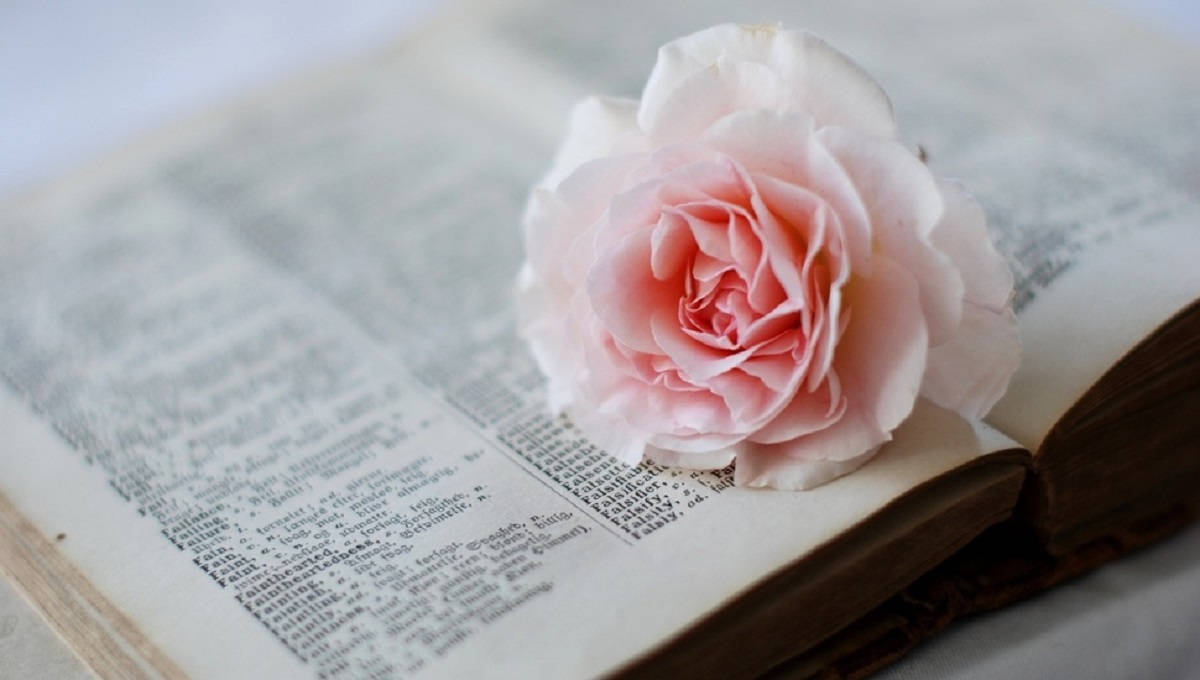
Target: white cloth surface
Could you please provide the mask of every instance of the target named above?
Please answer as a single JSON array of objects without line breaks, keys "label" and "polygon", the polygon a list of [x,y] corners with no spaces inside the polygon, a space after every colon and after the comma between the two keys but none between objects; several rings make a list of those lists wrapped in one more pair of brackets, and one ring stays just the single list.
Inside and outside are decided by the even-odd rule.
[{"label": "white cloth surface", "polygon": [[[385,42],[439,0],[343,0],[337,3],[275,0],[202,0],[191,2],[96,3],[85,0],[18,0],[0,5],[0,196],[47,179],[177,116],[253,88],[301,68]],[[1200,678],[1200,527],[1193,527],[1177,537],[1022,604],[959,624],[881,675],[886,678]],[[89,676],[60,641],[39,625],[24,599],[0,583],[0,678],[77,678]],[[1110,0],[1200,43],[1200,3],[1184,0]]]},{"label": "white cloth surface", "polygon": [[1089,574],[1019,604],[957,623],[877,677],[889,680],[970,678],[976,680],[1020,678],[1094,679],[1200,678],[1200,526],[1194,525],[1172,539],[1109,564]]}]

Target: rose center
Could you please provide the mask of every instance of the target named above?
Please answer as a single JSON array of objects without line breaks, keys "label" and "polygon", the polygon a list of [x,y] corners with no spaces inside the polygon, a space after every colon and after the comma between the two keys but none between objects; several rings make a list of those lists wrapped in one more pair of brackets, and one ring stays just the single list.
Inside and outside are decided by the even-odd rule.
[{"label": "rose center", "polygon": [[741,331],[753,322],[753,312],[747,299],[748,284],[732,265],[712,273],[698,273],[694,260],[685,279],[685,291],[679,302],[680,322],[693,336],[711,346],[722,349],[732,349],[740,347]]}]

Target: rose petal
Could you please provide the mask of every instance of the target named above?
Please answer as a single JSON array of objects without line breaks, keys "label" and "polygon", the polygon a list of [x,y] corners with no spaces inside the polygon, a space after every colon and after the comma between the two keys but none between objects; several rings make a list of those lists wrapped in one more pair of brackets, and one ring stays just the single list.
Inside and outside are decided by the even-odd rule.
[{"label": "rose petal", "polygon": [[570,380],[563,379],[575,374],[576,362],[571,359],[574,343],[568,342],[570,330],[567,324],[551,322],[550,319],[561,319],[565,305],[552,299],[551,289],[539,281],[527,262],[520,271],[516,288],[519,332],[529,345],[532,354],[543,374],[550,376],[547,397],[549,412],[557,414],[571,401],[573,392]]},{"label": "rose petal", "polygon": [[942,180],[938,183],[945,202],[945,212],[931,235],[932,243],[950,258],[963,278],[965,300],[999,312],[1012,299],[1013,275],[1004,258],[997,252],[987,232],[985,215],[978,203],[956,182]]},{"label": "rose petal", "polygon": [[713,470],[726,468],[733,462],[735,454],[734,450],[730,448],[722,448],[718,450],[687,453],[674,450],[663,449],[653,446],[647,446],[645,451],[646,459],[663,466],[694,470]]},{"label": "rose petal", "polygon": [[551,287],[550,294],[569,300],[572,292],[561,272],[561,254],[569,248],[571,241],[587,225],[574,225],[572,210],[554,193],[541,188],[534,188],[525,207],[523,219],[527,258],[526,266],[530,267],[529,275]]},{"label": "rose petal", "polygon": [[870,215],[874,242],[879,249],[912,273],[920,284],[921,307],[928,322],[933,345],[949,337],[958,325],[961,315],[964,284],[952,261],[932,245],[929,236],[942,217],[944,206],[941,193],[928,169],[900,143],[867,136],[846,128],[825,128],[816,133],[852,179]]},{"label": "rose petal", "polygon": [[920,388],[928,351],[928,332],[920,308],[919,290],[913,275],[885,257],[877,256],[870,278],[853,281],[849,289],[848,304],[853,316],[838,345],[834,364],[849,402],[848,413],[857,411],[874,423],[878,430],[886,432],[898,426],[911,412]]},{"label": "rose petal", "polygon": [[571,209],[571,223],[575,225],[589,225],[608,210],[615,194],[625,189],[631,174],[647,162],[647,154],[626,154],[604,157],[583,163],[561,181],[554,191],[564,205]]},{"label": "rose petal", "polygon": [[[605,217],[614,191],[619,191],[626,184],[631,173],[647,160],[643,154],[608,157],[586,162],[562,181],[552,195],[561,207],[554,212],[552,218],[537,218],[527,211],[526,228],[526,244],[545,244],[544,248],[530,246],[532,251],[548,253],[545,257],[537,254],[538,268],[556,268],[560,277],[574,287],[582,287],[587,272],[595,258],[598,233],[607,221]],[[531,210],[538,193],[536,189],[530,203]]]},{"label": "rose petal", "polygon": [[751,323],[742,328],[741,340],[743,346],[757,345],[774,338],[780,334],[795,328],[798,314],[796,308],[800,302],[783,301],[772,311],[759,317]]},{"label": "rose petal", "polygon": [[[691,435],[699,433],[728,433],[735,429],[729,417],[728,407],[722,399],[707,389],[677,390],[658,382],[650,383],[634,377],[615,364],[616,353],[603,351],[603,342],[589,339],[582,346],[587,369],[580,386],[580,401],[589,404],[593,410],[619,419],[628,427],[647,436],[651,433],[663,432]],[[602,324],[596,323],[597,332],[604,333]],[[708,448],[717,448],[716,443]]]},{"label": "rose petal", "polygon": [[719,57],[716,62],[685,77],[672,92],[663,98],[659,112],[644,129],[647,137],[655,144],[665,144],[694,139],[715,121],[734,111],[748,109],[775,109],[784,107],[787,99],[787,86],[768,66]]},{"label": "rose petal", "polygon": [[747,274],[756,270],[763,258],[761,241],[757,238],[744,215],[734,211],[730,211],[726,229],[730,253],[730,258],[736,265],[744,278],[749,278]]},{"label": "rose petal", "polygon": [[572,404],[568,411],[568,416],[573,424],[580,430],[591,443],[621,461],[629,465],[635,465],[642,461],[646,446],[646,436],[630,427],[619,418],[602,412],[584,403]]},{"label": "rose petal", "polygon": [[832,382],[827,380],[815,391],[800,390],[783,410],[767,424],[748,437],[749,441],[764,444],[775,444],[800,438],[829,427],[840,420],[845,413],[848,401],[844,394],[833,395],[831,388]]},{"label": "rose petal", "polygon": [[663,282],[677,276],[698,247],[685,221],[677,215],[664,213],[653,230],[651,242],[651,267],[654,277]]},{"label": "rose petal", "polygon": [[653,434],[649,439],[650,445],[666,450],[674,451],[686,454],[705,453],[727,449],[741,441],[745,438],[745,434],[739,433],[726,434],[722,433],[717,433],[682,435],[676,435],[665,433]]},{"label": "rose petal", "polygon": [[855,269],[865,273],[869,271],[870,238],[870,217],[851,179],[839,162],[816,138],[812,118],[795,112],[741,111],[732,114],[714,124],[703,136],[704,141],[715,149],[739,160],[753,175],[756,188],[772,211],[787,223],[803,227],[811,215],[815,201],[830,205],[842,228],[838,234],[839,241],[845,240]]},{"label": "rose petal", "polygon": [[606,156],[619,155],[646,150],[647,141],[637,123],[636,115],[639,105],[637,100],[623,98],[591,96],[576,104],[570,115],[564,140],[556,153],[550,169],[545,177],[539,182],[539,186],[553,189],[567,176],[585,162]]},{"label": "rose petal", "polygon": [[747,441],[738,445],[734,474],[735,485],[751,487],[764,487],[787,490],[804,490],[813,488],[856,470],[876,455],[881,447],[877,444],[847,458],[827,458],[820,455],[823,451],[848,450],[838,445],[845,443],[861,444],[872,439],[865,437],[855,437],[842,440],[839,433],[822,437],[822,433],[779,444],[758,444]]},{"label": "rose petal", "polygon": [[798,369],[803,370],[804,366],[798,366],[795,358],[789,353],[768,355],[759,354],[749,358],[740,365],[739,369],[760,380],[770,390],[777,393],[784,392],[792,382],[792,377]]},{"label": "rose petal", "polygon": [[673,309],[670,313],[655,309],[650,315],[650,327],[654,343],[661,351],[671,358],[690,379],[701,382],[732,369],[737,366],[754,353],[755,347],[746,348],[736,353],[726,352],[714,349],[688,336],[680,327]]},{"label": "rose petal", "polygon": [[[673,170],[665,176],[634,184],[630,188],[609,193],[606,206],[609,212],[608,224],[596,234],[595,246],[599,251],[607,248],[634,231],[644,229],[656,224],[663,212],[671,212],[687,218],[690,213],[702,208],[719,215],[723,223],[727,218],[727,212],[723,207],[726,196],[739,199],[741,192],[740,179],[720,164],[709,161],[689,164]],[[597,184],[612,186],[607,177],[600,179]],[[630,172],[621,178],[629,182],[636,173]],[[580,169],[590,167],[591,162]]]},{"label": "rose petal", "polygon": [[734,422],[743,425],[737,429],[743,431],[756,430],[765,420],[766,412],[777,399],[775,394],[763,389],[763,383],[756,378],[739,370],[734,369],[713,377],[705,383],[723,399]]},{"label": "rose petal", "polygon": [[[890,101],[877,83],[849,58],[810,33],[782,30],[773,26],[747,26],[727,24],[707,29],[671,42],[660,48],[657,61],[644,89],[638,114],[639,125],[647,131],[670,127],[673,112],[679,112],[679,102],[671,102],[694,75],[723,61],[764,65],[783,87],[777,106],[811,114],[819,125],[836,124],[858,128],[872,134],[891,137],[895,134],[895,122]],[[760,101],[755,90],[762,87],[761,77],[730,92],[728,88],[694,93],[689,101],[708,112],[714,110],[713,102],[721,98],[729,102]]]},{"label": "rose petal", "polygon": [[643,231],[631,234],[607,251],[600,254],[587,277],[587,294],[595,313],[615,338],[634,350],[655,354],[663,353],[652,332],[650,321],[653,314],[667,313],[675,317],[677,302],[683,290],[680,281],[661,281],[654,277],[651,267],[651,231]]},{"label": "rose petal", "polygon": [[938,404],[971,419],[981,419],[1003,395],[1020,362],[1020,340],[1015,316],[1010,307],[997,311],[968,302],[964,308],[963,320],[956,334],[950,340],[931,349],[921,390],[921,394]]}]

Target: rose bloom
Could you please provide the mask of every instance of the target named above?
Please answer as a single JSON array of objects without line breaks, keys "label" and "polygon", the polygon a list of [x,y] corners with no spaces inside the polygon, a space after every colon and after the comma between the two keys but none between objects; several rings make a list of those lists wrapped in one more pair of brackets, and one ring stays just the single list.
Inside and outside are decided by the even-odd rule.
[{"label": "rose bloom", "polygon": [[1019,345],[1011,301],[1012,274],[988,239],[983,211],[958,185],[937,178],[898,139],[891,104],[879,85],[850,59],[811,34],[763,26],[721,25],[663,46],[640,100],[594,97],[579,103],[549,174],[533,189],[524,220],[527,260],[517,281],[521,329],[547,379],[550,407],[569,416],[595,444],[632,465],[643,459],[696,470],[734,466],[737,485],[808,489],[851,471],[869,460],[922,397],[972,418],[982,417],[1002,394],[1018,363]]}]

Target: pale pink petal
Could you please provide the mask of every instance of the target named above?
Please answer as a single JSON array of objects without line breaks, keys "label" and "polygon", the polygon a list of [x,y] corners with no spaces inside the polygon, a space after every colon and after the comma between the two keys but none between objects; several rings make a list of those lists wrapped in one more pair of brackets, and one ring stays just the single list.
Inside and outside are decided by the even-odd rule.
[{"label": "pale pink petal", "polygon": [[811,116],[790,112],[742,111],[716,122],[703,136],[706,143],[740,162],[752,174],[759,193],[772,211],[787,223],[801,227],[810,219],[816,198],[830,206],[842,227],[838,235],[839,240],[845,240],[855,270],[869,272],[869,262],[871,234],[870,217],[850,177],[842,166],[816,138]]},{"label": "pale pink petal", "polygon": [[941,180],[939,184],[946,208],[941,220],[931,235],[934,246],[949,256],[962,275],[965,288],[965,300],[998,311],[1004,308],[1012,297],[1013,275],[1004,258],[997,252],[988,234],[984,212],[977,202],[956,182]]},{"label": "pale pink petal", "polygon": [[942,217],[944,205],[938,185],[926,166],[901,144],[864,135],[856,131],[843,128],[826,128],[815,133],[845,169],[854,182],[871,218],[873,241],[876,247],[913,274],[920,285],[921,306],[928,323],[933,345],[949,337],[957,326],[961,315],[964,285],[961,277],[950,258],[933,247],[929,236]]},{"label": "pale pink petal", "polygon": [[[659,49],[657,61],[644,89],[638,116],[639,123],[644,130],[656,129],[660,120],[668,120],[668,100],[695,74],[724,60],[765,65],[786,87],[780,107],[811,114],[820,125],[833,124],[854,127],[875,135],[892,136],[896,131],[890,102],[880,86],[860,67],[843,54],[810,33],[784,30],[774,26],[750,26],[726,24],[707,29],[671,42]],[[725,93],[714,93],[712,97],[729,96]]]},{"label": "pale pink petal", "polygon": [[792,378],[798,368],[802,370],[803,366],[798,366],[796,360],[790,353],[765,355],[761,353],[749,358],[740,365],[739,369],[761,380],[767,388],[776,393],[783,392],[793,382]]},{"label": "pale pink petal", "polygon": [[962,322],[956,334],[950,340],[930,349],[921,395],[940,405],[957,412],[967,418],[978,419],[983,417],[1006,391],[1009,381],[1020,363],[1020,340],[1015,316],[1010,307],[997,311],[972,303],[966,303]]},{"label": "pale pink petal", "polygon": [[[718,308],[732,316],[736,333],[743,344],[748,345],[756,344],[760,341],[775,337],[783,328],[775,328],[775,324],[786,323],[788,319],[759,317],[754,309],[750,306],[745,293],[735,289],[730,289],[717,303]],[[752,337],[754,332],[760,334],[758,338]]]},{"label": "pale pink petal", "polygon": [[797,263],[801,259],[797,251],[799,245],[791,229],[779,220],[762,199],[748,174],[742,168],[737,167],[750,191],[750,203],[753,209],[754,219],[751,224],[763,245],[765,255],[774,279],[784,291],[788,300],[801,300],[804,295],[803,283],[800,278]]},{"label": "pale pink petal", "polygon": [[737,462],[733,466],[733,483],[741,487],[773,488],[788,491],[802,491],[820,486],[861,468],[881,450],[876,446],[849,458],[823,458],[793,455],[796,443],[774,444],[756,444],[746,441],[738,446]]},{"label": "pale pink petal", "polygon": [[677,171],[690,165],[711,163],[719,158],[719,154],[702,144],[692,141],[687,141],[654,148],[648,157],[646,164],[631,174],[631,186],[654,181],[659,181]]},{"label": "pale pink petal", "polygon": [[[611,190],[612,184],[607,177],[598,179],[597,185],[609,187],[608,201],[605,205],[609,212],[608,224],[596,234],[595,246],[599,251],[609,247],[629,234],[656,224],[664,211],[677,213],[686,217],[687,211],[675,209],[694,205],[705,206],[711,209],[719,209],[720,199],[714,198],[713,194],[740,193],[739,178],[722,165],[714,162],[700,162],[674,169],[668,175],[638,183],[622,190]],[[633,173],[628,173],[621,178],[627,183],[631,182]],[[725,211],[720,209],[722,223],[727,219]],[[564,184],[573,181],[573,175]]]},{"label": "pale pink petal", "polygon": [[694,470],[715,470],[727,468],[734,460],[734,450],[730,448],[723,448],[711,451],[693,452],[689,453],[673,450],[663,449],[653,446],[647,446],[645,450],[646,459],[663,466]]},{"label": "pale pink petal", "polygon": [[[733,217],[721,206],[706,202],[686,204],[667,209],[687,223],[700,250],[710,257],[727,263],[732,257],[726,224]],[[720,212],[720,218],[716,220],[707,218],[714,212]],[[703,215],[707,212],[708,216]]]},{"label": "pale pink petal", "polygon": [[653,275],[659,280],[666,281],[676,276],[685,265],[689,257],[695,253],[697,246],[685,221],[677,215],[663,213],[652,233],[651,248],[651,266]]},{"label": "pale pink petal", "polygon": [[635,430],[629,426],[620,418],[602,412],[587,403],[577,402],[569,407],[567,414],[573,424],[583,433],[590,443],[628,465],[636,465],[642,461],[646,447],[646,435]]},{"label": "pale pink petal", "polygon": [[[627,427],[646,436],[657,431],[689,435],[700,433],[726,433],[734,430],[725,401],[707,389],[691,390],[676,390],[659,383],[649,383],[633,377],[614,364],[614,353],[603,351],[603,341],[587,338],[581,343],[587,371],[579,376],[580,401],[599,413],[619,420]],[[706,448],[715,448],[726,443],[718,442]],[[604,333],[600,324],[595,327]]]},{"label": "pale pink petal", "polygon": [[527,262],[519,272],[516,290],[516,297],[518,316],[518,331],[528,344],[533,355],[542,372],[550,378],[547,395],[548,407],[552,413],[559,413],[572,398],[573,390],[571,382],[574,378],[579,362],[572,359],[576,345],[570,341],[573,330],[569,323],[562,322],[567,306],[563,301],[551,299],[551,288],[539,281],[531,266]]},{"label": "pale pink petal", "polygon": [[[755,184],[769,209],[795,230],[806,243],[805,259],[801,272],[808,272],[819,257],[830,270],[830,285],[836,287],[843,285],[853,270],[861,275],[870,275],[869,256],[861,257],[856,264],[850,257],[855,247],[849,245],[849,239],[860,239],[862,243],[858,248],[867,248],[870,238],[869,220],[849,209],[851,222],[860,226],[849,228],[837,208],[826,196],[816,194],[812,191],[769,176],[755,175]],[[854,205],[862,207],[856,196]]]},{"label": "pale pink petal", "polygon": [[600,158],[583,163],[561,180],[554,191],[561,202],[571,210],[572,221],[577,224],[590,224],[608,210],[614,195],[625,188],[632,173],[647,162],[647,154],[625,154]]},{"label": "pale pink petal", "polygon": [[743,345],[747,346],[756,345],[769,340],[790,329],[795,329],[798,315],[797,308],[801,302],[785,300],[769,313],[761,316],[743,328],[741,338]]},{"label": "pale pink petal", "polygon": [[636,392],[637,401],[628,402],[619,411],[631,424],[647,431],[689,435],[697,433],[723,435],[737,429],[732,421],[727,407],[720,397],[706,390],[696,391],[678,391],[656,385],[649,386],[639,385]]},{"label": "pale pink petal", "polygon": [[783,334],[772,340],[766,342],[757,349],[756,356],[770,356],[778,354],[794,354],[797,346],[797,338],[795,334],[791,333]]},{"label": "pale pink petal", "polygon": [[[717,283],[723,275],[734,271],[735,266],[732,262],[714,257],[703,251],[698,253],[693,262],[691,271],[694,278],[707,282]],[[700,295],[708,294],[705,292]]]},{"label": "pale pink petal", "polygon": [[557,151],[548,174],[539,182],[539,186],[553,189],[567,176],[585,162],[608,156],[619,155],[646,150],[648,143],[637,123],[636,113],[640,103],[636,100],[612,97],[592,96],[581,101],[574,107],[569,118],[565,137]]},{"label": "pale pink petal", "polygon": [[858,411],[885,433],[897,427],[911,412],[920,389],[928,351],[928,333],[920,307],[919,289],[913,275],[885,257],[878,256],[869,278],[852,282],[848,298],[852,317],[838,346],[834,363],[849,405],[848,413]]},{"label": "pale pink petal", "polygon": [[[604,158],[586,162],[563,180],[552,194],[535,189],[526,218],[526,245],[535,253],[547,252],[547,257],[536,255],[541,268],[556,267],[562,280],[575,287],[582,286],[588,270],[596,255],[597,234],[607,222],[606,216],[613,193],[624,187],[631,172],[646,162],[646,155],[623,155]],[[551,195],[560,207],[535,223],[531,212],[538,194]]]},{"label": "pale pink petal", "polygon": [[[788,294],[775,276],[771,266],[771,259],[768,253],[764,250],[749,276],[748,302],[758,313],[766,313],[790,300]],[[803,304],[803,299],[790,298],[792,309],[800,308]]]},{"label": "pale pink petal", "polygon": [[763,259],[762,244],[753,232],[744,216],[736,212],[730,211],[726,225],[727,236],[729,241],[730,257],[736,264],[744,276],[753,271]]},{"label": "pale pink petal", "polygon": [[568,250],[572,241],[588,225],[577,223],[572,210],[554,193],[542,188],[535,188],[529,196],[522,221],[526,243],[527,265],[532,269],[530,273],[556,290],[549,292],[564,299],[569,299],[572,293],[561,273],[562,254]]},{"label": "pale pink petal", "polygon": [[736,428],[740,431],[756,430],[765,420],[768,411],[778,400],[777,395],[764,389],[761,381],[754,377],[737,369],[733,369],[711,378],[706,383],[712,391],[723,399],[734,422],[742,426]]},{"label": "pale pink petal", "polygon": [[743,440],[746,434],[741,433],[727,433],[681,434],[660,433],[650,436],[649,444],[667,450],[672,450],[684,453],[701,453],[725,449]]},{"label": "pale pink petal", "polygon": [[803,390],[798,391],[787,406],[772,420],[749,437],[749,441],[764,444],[775,444],[803,437],[831,426],[836,423],[843,417],[848,403],[845,395],[831,393],[831,383],[827,380],[814,392]]},{"label": "pale pink petal", "polygon": [[654,343],[661,351],[671,358],[688,377],[698,382],[703,382],[714,376],[729,370],[737,366],[754,353],[754,348],[747,348],[735,353],[718,350],[697,341],[685,333],[678,323],[677,316],[673,311],[667,313],[660,310],[655,310],[650,313],[650,328]]},{"label": "pale pink petal", "polygon": [[653,144],[667,144],[694,139],[715,121],[733,112],[741,110],[776,109],[785,107],[789,87],[767,66],[751,62],[737,61],[721,57],[716,62],[685,77],[672,92],[663,98],[657,115],[648,120],[644,131]]},{"label": "pale pink petal", "polygon": [[646,230],[631,234],[607,251],[600,254],[588,275],[587,293],[597,316],[616,339],[634,350],[656,354],[663,353],[653,334],[650,321],[652,316],[665,313],[675,318],[678,300],[682,292],[682,284],[677,281],[659,281],[651,270],[651,232]]}]

